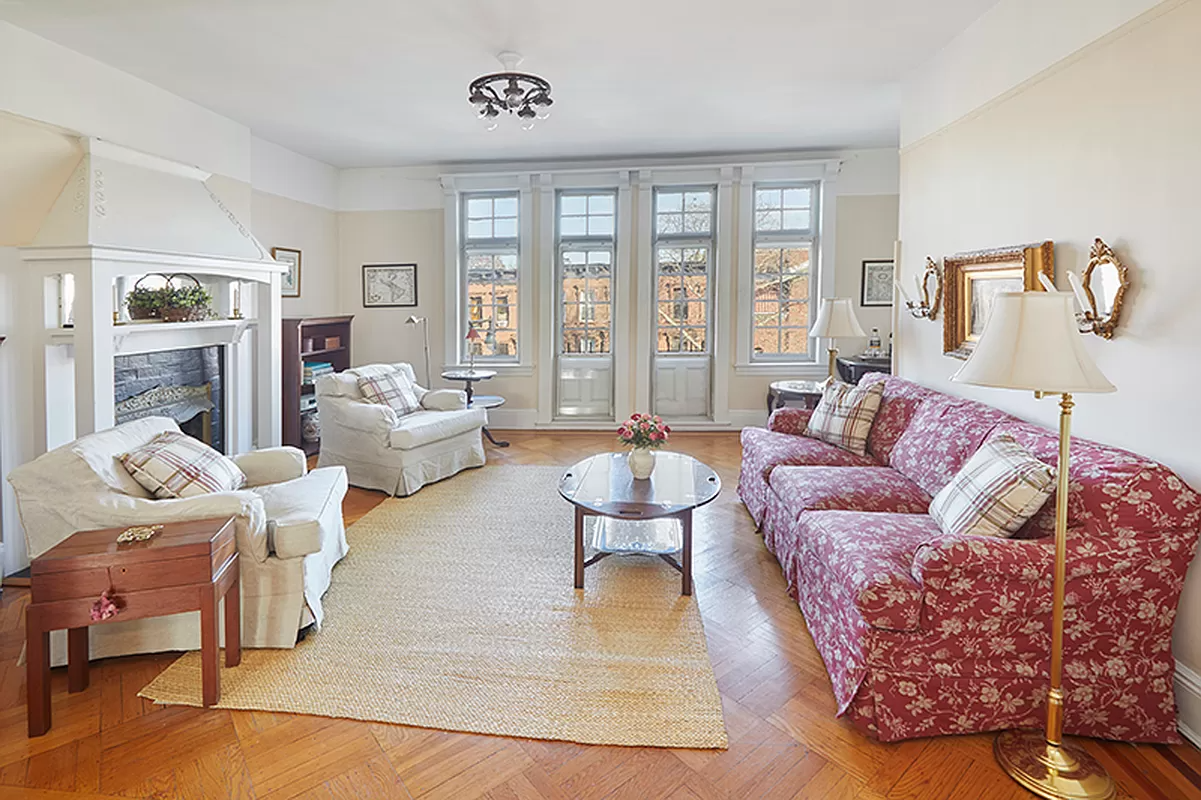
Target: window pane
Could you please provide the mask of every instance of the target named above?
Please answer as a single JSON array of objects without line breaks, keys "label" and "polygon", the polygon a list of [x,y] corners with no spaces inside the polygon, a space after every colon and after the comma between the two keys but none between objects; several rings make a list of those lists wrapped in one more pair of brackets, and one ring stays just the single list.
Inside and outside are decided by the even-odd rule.
[{"label": "window pane", "polygon": [[810,212],[807,210],[785,210],[783,213],[783,228],[787,230],[808,230],[810,226]]},{"label": "window pane", "polygon": [[794,326],[803,327],[807,329],[809,325],[809,305],[807,301],[801,302],[788,302],[782,307],[781,324],[785,326]]},{"label": "window pane", "polygon": [[777,327],[779,320],[779,305],[768,303],[757,303],[754,315],[754,324],[757,328],[770,327]]},{"label": "window pane", "polygon": [[467,238],[492,238],[492,220],[489,218],[478,220],[473,220],[469,219],[467,225]]},{"label": "window pane", "polygon": [[560,229],[560,235],[565,236],[581,236],[587,234],[586,223],[586,218],[582,216],[566,216],[561,218]]},{"label": "window pane", "polygon": [[588,234],[594,236],[611,236],[614,230],[613,217],[604,215],[602,216],[593,216],[588,218]]},{"label": "window pane", "polygon": [[658,305],[658,315],[657,320],[659,325],[678,325],[683,323],[688,309],[688,303],[678,301],[673,299],[669,302],[660,302]]},{"label": "window pane", "polygon": [[587,213],[587,197],[580,195],[561,195],[560,213],[566,215],[583,215]]},{"label": "window pane", "polygon": [[709,212],[701,213],[694,212],[685,214],[684,219],[684,231],[691,233],[707,233],[710,226],[710,216]]},{"label": "window pane", "polygon": [[712,193],[707,191],[705,192],[686,192],[684,198],[684,211],[710,211],[712,202]]},{"label": "window pane", "polygon": [[784,271],[789,272],[799,272],[808,270],[810,263],[810,253],[809,248],[785,248],[780,251],[782,258]]},{"label": "window pane", "polygon": [[592,195],[588,197],[588,212],[591,214],[602,214],[613,215],[615,212],[615,199],[613,195],[609,194],[603,194],[601,195]]},{"label": "window pane", "polygon": [[499,239],[504,238],[516,238],[518,234],[517,221],[515,218],[501,218],[499,217],[495,219],[494,230],[494,237]]},{"label": "window pane", "polygon": [[809,188],[791,188],[783,190],[783,205],[787,208],[806,208],[810,207],[811,203],[810,195],[811,191]]},{"label": "window pane", "polygon": [[660,248],[658,251],[658,267],[659,271],[665,274],[678,274],[680,270],[680,264],[683,258],[682,250],[674,248]]},{"label": "window pane", "polygon": [[706,329],[702,327],[691,327],[682,329],[682,344],[681,349],[686,352],[706,352]]},{"label": "window pane", "polygon": [[611,305],[607,302],[595,302],[591,312],[591,321],[594,325],[601,326],[607,330],[611,319]]},{"label": "window pane", "polygon": [[688,248],[683,251],[683,255],[685,271],[691,274],[704,273],[707,269],[708,251],[703,248]]},{"label": "window pane", "polygon": [[796,301],[807,301],[809,297],[809,284],[807,275],[803,275],[799,277],[788,277],[783,280],[782,285],[782,294],[787,298]]},{"label": "window pane", "polygon": [[[577,302],[564,302],[562,309],[562,322],[565,332],[567,328],[576,327],[580,326],[582,322],[580,311],[580,304]],[[577,297],[574,293],[565,296],[571,298]]]},{"label": "window pane", "polygon": [[657,218],[657,229],[660,234],[666,234],[681,233],[683,230],[683,214],[659,214]]},{"label": "window pane", "polygon": [[780,329],[773,327],[766,328],[758,328],[754,331],[753,342],[753,349],[756,354],[762,354],[773,355],[779,353],[780,341]]},{"label": "window pane", "polygon": [[761,189],[756,191],[755,205],[756,209],[768,209],[779,208],[781,204],[781,194],[780,190],[770,189]]},{"label": "window pane", "polygon": [[683,210],[683,195],[680,193],[658,193],[656,203],[657,203],[656,212],[679,212]]},{"label": "window pane", "polygon": [[499,197],[494,199],[494,212],[497,217],[516,217],[518,214],[518,202],[516,197]]},{"label": "window pane", "polygon": [[782,225],[782,212],[776,210],[756,211],[756,230],[761,231],[769,231],[780,230]]},{"label": "window pane", "polygon": [[785,353],[796,355],[802,355],[808,352],[808,348],[810,339],[807,329],[791,329],[785,328],[782,332],[782,338],[781,351]]},{"label": "window pane", "polygon": [[469,219],[476,219],[492,217],[492,198],[469,198],[467,201],[467,215]]},{"label": "window pane", "polygon": [[707,298],[707,275],[691,275],[684,278],[684,287],[685,295],[691,299],[698,299],[703,300]]},{"label": "window pane", "polygon": [[754,254],[756,272],[764,274],[776,272],[780,269],[780,265],[781,251],[777,248],[756,248]]},{"label": "window pane", "polygon": [[679,352],[681,348],[682,337],[678,328],[660,328],[658,335],[658,339],[657,346],[658,352]]},{"label": "window pane", "polygon": [[754,276],[754,296],[756,304],[762,300],[775,300],[779,298],[783,285],[779,275],[766,275],[758,274]]}]

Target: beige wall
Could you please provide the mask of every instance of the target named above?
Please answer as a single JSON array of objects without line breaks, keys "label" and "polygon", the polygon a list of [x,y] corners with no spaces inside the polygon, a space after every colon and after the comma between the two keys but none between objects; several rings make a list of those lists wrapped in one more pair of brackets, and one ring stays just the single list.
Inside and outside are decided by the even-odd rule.
[{"label": "beige wall", "polygon": [[[1047,239],[1056,241],[1057,283],[1066,289],[1065,271],[1081,272],[1093,237],[1102,236],[1130,266],[1133,283],[1120,329],[1112,341],[1086,336],[1085,347],[1119,390],[1114,394],[1077,397],[1074,433],[1124,447],[1168,463],[1196,488],[1201,488],[1201,426],[1196,417],[1201,380],[1196,369],[1201,331],[1201,262],[1195,232],[1201,213],[1201,66],[1201,0],[1194,0],[1147,15],[980,111],[901,152],[901,232],[905,282],[920,270],[926,253],[937,257],[964,250]],[[942,356],[942,326],[903,316],[897,338],[900,373],[938,389],[976,398],[1050,426],[1055,420],[1056,406],[1023,393],[972,389],[947,382],[961,362]],[[1176,629],[1176,657],[1195,672],[1201,670],[1201,569],[1194,562]],[[1187,719],[1194,731],[1201,731],[1201,695],[1180,699]]]},{"label": "beige wall", "polygon": [[257,190],[251,193],[249,218],[252,231],[265,248],[282,247],[301,250],[300,296],[295,298],[285,297],[282,302],[284,316],[320,316],[339,312],[338,231],[337,213],[328,209]]}]

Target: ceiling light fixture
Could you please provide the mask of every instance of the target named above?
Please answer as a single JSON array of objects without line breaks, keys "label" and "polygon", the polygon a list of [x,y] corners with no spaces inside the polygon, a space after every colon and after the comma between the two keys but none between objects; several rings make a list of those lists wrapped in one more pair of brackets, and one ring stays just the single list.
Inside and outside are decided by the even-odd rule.
[{"label": "ceiling light fixture", "polygon": [[550,96],[551,88],[550,83],[538,76],[515,71],[523,59],[519,54],[507,51],[497,55],[498,59],[504,67],[504,71],[481,76],[470,83],[468,99],[475,109],[477,116],[486,126],[489,131],[497,129],[501,112],[520,118],[522,130],[533,129],[536,120],[547,119],[553,101]]}]

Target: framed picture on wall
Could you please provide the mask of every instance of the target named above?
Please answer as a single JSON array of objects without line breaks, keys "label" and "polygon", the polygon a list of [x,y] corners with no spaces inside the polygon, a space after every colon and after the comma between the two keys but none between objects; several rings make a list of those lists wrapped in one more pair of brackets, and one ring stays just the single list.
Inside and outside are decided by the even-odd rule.
[{"label": "framed picture on wall", "polygon": [[961,359],[968,359],[983,331],[996,295],[1003,292],[1044,291],[1037,275],[1042,274],[1054,279],[1054,247],[1051,241],[960,253],[944,258],[944,354]]},{"label": "framed picture on wall", "polygon": [[379,264],[362,266],[363,306],[367,308],[386,307],[412,307],[418,305],[417,284],[417,264]]},{"label": "framed picture on wall", "polygon": [[894,261],[889,260],[863,260],[862,265],[861,294],[860,305],[864,307],[887,307],[893,304]]},{"label": "framed picture on wall", "polygon": [[272,247],[271,252],[272,258],[289,269],[282,277],[281,284],[281,295],[285,297],[299,297],[301,285],[300,281],[301,257],[301,250],[278,247]]}]

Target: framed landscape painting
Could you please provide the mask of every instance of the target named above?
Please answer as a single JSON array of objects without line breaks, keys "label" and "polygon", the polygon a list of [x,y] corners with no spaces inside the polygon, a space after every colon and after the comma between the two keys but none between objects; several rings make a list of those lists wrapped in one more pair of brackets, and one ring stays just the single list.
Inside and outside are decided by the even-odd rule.
[{"label": "framed landscape painting", "polygon": [[281,278],[281,294],[285,297],[300,297],[300,286],[301,250],[278,247],[272,247],[271,252],[272,258],[282,265],[286,266],[289,270]]},{"label": "framed landscape painting", "polygon": [[417,292],[417,264],[390,264],[362,265],[363,305],[366,308],[391,307],[412,307],[418,305]]},{"label": "framed landscape painting", "polygon": [[893,304],[894,261],[890,259],[882,260],[863,260],[862,265],[861,294],[860,305],[864,307],[887,307]]}]

